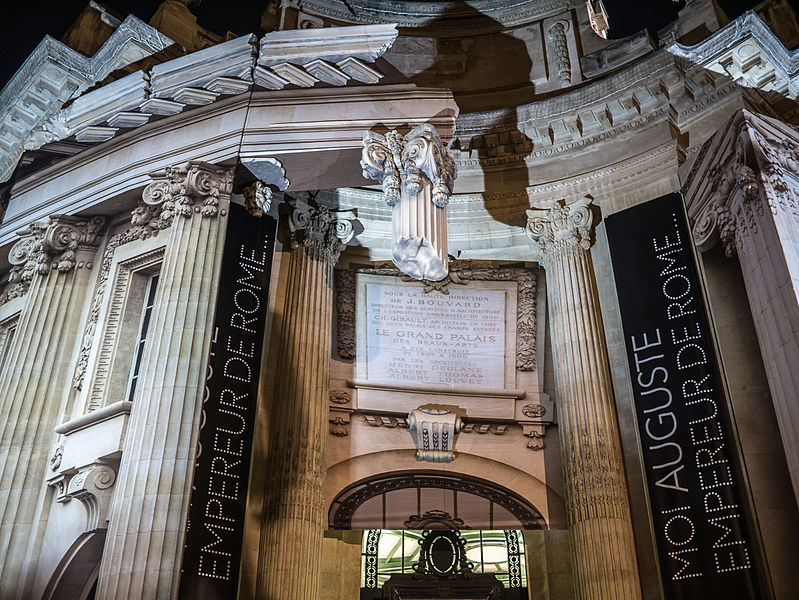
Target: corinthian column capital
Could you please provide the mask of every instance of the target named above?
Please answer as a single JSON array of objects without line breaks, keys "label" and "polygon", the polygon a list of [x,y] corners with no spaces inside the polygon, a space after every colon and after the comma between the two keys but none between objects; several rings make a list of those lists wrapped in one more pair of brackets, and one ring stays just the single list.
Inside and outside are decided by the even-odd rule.
[{"label": "corinthian column capital", "polygon": [[9,273],[9,283],[14,290],[4,290],[2,301],[22,295],[26,292],[34,274],[46,275],[52,268],[62,272],[69,272],[77,265],[76,252],[80,246],[96,247],[101,233],[106,225],[106,217],[100,216],[88,219],[59,215],[51,217],[46,221],[38,221],[33,223],[25,230],[20,233],[21,237],[10,249],[8,259],[11,266]]},{"label": "corinthian column capital", "polygon": [[144,188],[141,200],[137,208],[132,211],[132,224],[140,226],[149,226],[152,230],[164,229],[170,225],[176,215],[188,218],[194,213],[199,213],[204,217],[217,217],[218,211],[219,197],[230,195],[232,190],[233,170],[199,161],[190,161],[183,164],[169,167],[149,175],[153,181]]},{"label": "corinthian column capital", "polygon": [[354,226],[357,216],[354,211],[333,210],[327,207],[319,205],[312,205],[297,199],[289,199],[288,202],[291,207],[291,211],[288,216],[288,222],[291,238],[291,243],[293,250],[303,246],[311,259],[325,262],[332,266],[337,262],[341,252],[354,235]]},{"label": "corinthian column capital", "polygon": [[403,189],[410,196],[417,196],[426,182],[430,182],[432,186],[432,202],[439,208],[445,207],[449,202],[457,172],[456,164],[449,148],[444,144],[433,126],[425,124],[417,127],[404,136],[398,130],[391,130],[385,136],[372,132],[365,132],[363,139],[364,146],[361,163],[364,177],[381,182],[388,205],[392,206],[400,200]]},{"label": "corinthian column capital", "polygon": [[591,232],[593,228],[593,217],[590,207],[592,199],[586,196],[568,204],[564,201],[556,202],[548,209],[532,209],[526,211],[528,219],[526,229],[527,235],[538,247],[539,261],[545,267],[552,259],[581,250],[587,250],[591,245]]}]

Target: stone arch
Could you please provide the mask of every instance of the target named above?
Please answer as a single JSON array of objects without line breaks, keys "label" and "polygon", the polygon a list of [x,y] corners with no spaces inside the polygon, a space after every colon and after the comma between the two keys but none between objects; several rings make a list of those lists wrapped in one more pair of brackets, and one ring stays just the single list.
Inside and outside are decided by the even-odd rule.
[{"label": "stone arch", "polygon": [[85,533],[78,537],[66,553],[56,568],[42,596],[43,600],[86,600],[97,578],[104,544],[106,536],[106,529]]},{"label": "stone arch", "polygon": [[[458,452],[457,459],[452,463],[439,466],[435,471],[440,473],[455,474],[485,480],[490,477],[490,482],[515,493],[539,512],[547,529],[563,529],[567,527],[563,504],[562,494],[542,480],[531,474],[507,464],[464,452]],[[330,466],[327,471],[327,494],[326,505],[330,508],[335,500],[348,488],[355,483],[369,480],[383,476],[389,473],[418,473],[423,471],[413,455],[404,450],[385,450],[352,457]]]}]

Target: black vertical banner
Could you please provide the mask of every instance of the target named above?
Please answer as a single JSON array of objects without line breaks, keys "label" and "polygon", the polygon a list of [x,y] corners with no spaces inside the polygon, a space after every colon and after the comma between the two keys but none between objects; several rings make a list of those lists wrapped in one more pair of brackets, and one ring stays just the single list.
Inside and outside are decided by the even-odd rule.
[{"label": "black vertical banner", "polygon": [[237,593],[260,366],[265,327],[272,258],[277,222],[271,217],[254,218],[240,205],[231,204],[220,279],[199,436],[179,591],[180,600],[225,600],[237,597]]},{"label": "black vertical banner", "polygon": [[674,193],[607,217],[606,222],[627,353],[665,597],[671,600],[691,600],[699,598],[761,599],[761,588],[755,563],[757,552],[745,508],[746,496],[739,477],[728,411],[712,340],[692,245],[680,194]]}]

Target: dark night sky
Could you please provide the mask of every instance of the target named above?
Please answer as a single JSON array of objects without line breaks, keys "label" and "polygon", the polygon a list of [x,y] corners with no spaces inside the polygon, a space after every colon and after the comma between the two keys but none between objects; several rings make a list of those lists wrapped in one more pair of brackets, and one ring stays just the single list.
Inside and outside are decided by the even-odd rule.
[{"label": "dark night sky", "polygon": [[[4,34],[0,38],[0,85],[4,85],[46,34],[59,39],[87,4],[89,0],[6,0],[3,12],[5,19]],[[200,24],[217,33],[222,34],[229,30],[241,35],[252,32],[260,35],[260,17],[268,0],[203,0],[200,5],[192,9]],[[669,0],[603,0],[613,22],[612,37],[619,37],[639,30],[648,24],[653,30],[670,21],[669,14],[673,13],[675,4]],[[99,0],[102,4],[123,17],[131,13],[147,22],[163,0]],[[722,5],[732,18],[758,2],[746,0],[721,0]],[[630,15],[637,17],[631,22]],[[640,9],[646,5],[646,12]]]}]

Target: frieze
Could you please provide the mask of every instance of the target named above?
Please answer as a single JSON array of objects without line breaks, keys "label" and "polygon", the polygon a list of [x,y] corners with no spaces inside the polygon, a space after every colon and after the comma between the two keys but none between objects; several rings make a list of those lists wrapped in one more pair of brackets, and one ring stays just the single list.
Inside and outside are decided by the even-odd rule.
[{"label": "frieze", "polygon": [[[517,283],[517,328],[516,369],[523,371],[533,371],[536,367],[536,312],[537,308],[536,287],[537,280],[534,272],[527,269],[501,268],[465,268],[455,263],[445,280],[441,282],[424,282],[424,294],[436,291],[445,295],[450,284],[468,285],[468,281],[512,281]],[[355,339],[355,273],[386,276],[400,276],[400,272],[394,268],[366,268],[353,271],[339,271],[337,282],[336,306],[339,312],[337,322],[337,351],[341,358],[352,359],[356,356]]]}]

